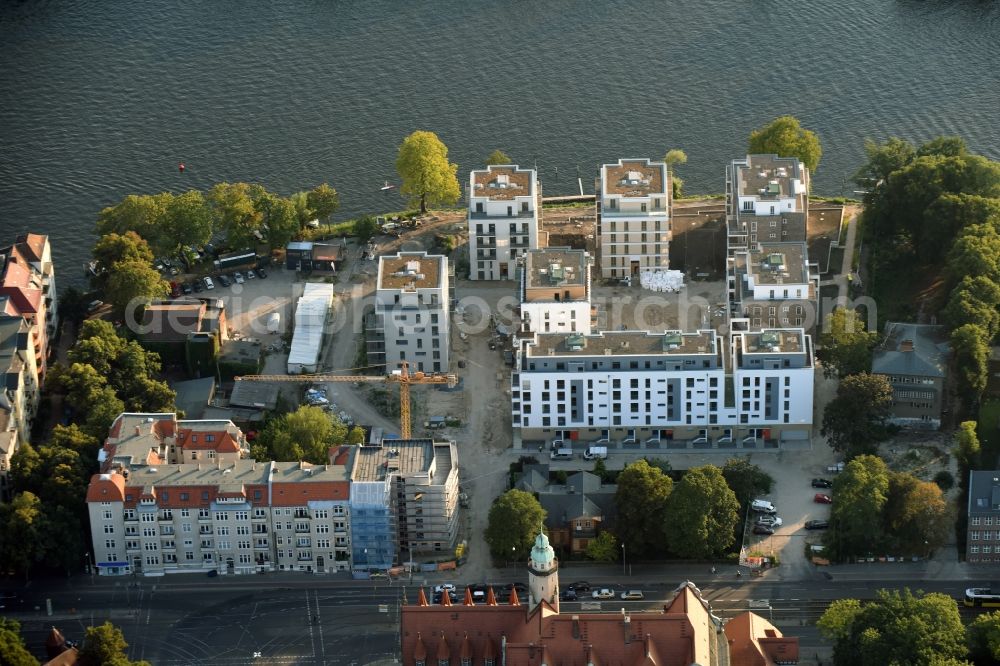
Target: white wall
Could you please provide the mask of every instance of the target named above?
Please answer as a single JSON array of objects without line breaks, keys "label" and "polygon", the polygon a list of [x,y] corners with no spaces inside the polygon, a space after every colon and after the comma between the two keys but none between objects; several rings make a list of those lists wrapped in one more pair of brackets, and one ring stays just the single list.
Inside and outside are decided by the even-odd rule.
[{"label": "white wall", "polygon": [[[590,322],[590,304],[586,301],[573,301],[553,302],[525,302],[521,303],[522,318],[527,318],[530,323],[529,331],[542,333],[549,332],[576,332],[589,335],[591,331]],[[549,319],[544,318],[548,313]],[[549,327],[544,327],[547,322]]]}]

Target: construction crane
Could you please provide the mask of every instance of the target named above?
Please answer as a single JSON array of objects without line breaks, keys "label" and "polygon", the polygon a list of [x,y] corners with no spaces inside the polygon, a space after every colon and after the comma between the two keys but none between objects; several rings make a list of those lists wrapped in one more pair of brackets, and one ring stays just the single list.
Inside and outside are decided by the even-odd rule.
[{"label": "construction crane", "polygon": [[400,392],[400,427],[402,439],[411,439],[411,429],[410,385],[415,384],[447,385],[451,389],[457,385],[457,378],[455,374],[441,373],[425,373],[421,370],[410,374],[407,361],[400,361],[400,369],[383,376],[326,374],[278,375],[248,375],[234,378],[238,381],[309,383],[328,382],[375,382],[398,383]]}]

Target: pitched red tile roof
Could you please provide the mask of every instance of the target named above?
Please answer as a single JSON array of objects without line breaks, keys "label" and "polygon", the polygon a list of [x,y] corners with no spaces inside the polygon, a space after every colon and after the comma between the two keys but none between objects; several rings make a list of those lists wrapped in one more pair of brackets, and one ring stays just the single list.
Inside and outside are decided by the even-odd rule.
[{"label": "pitched red tile roof", "polygon": [[783,637],[781,632],[765,619],[751,612],[746,612],[731,619],[723,628],[729,644],[731,663],[752,666],[773,666],[778,663],[797,663],[799,656],[799,648],[798,637]]},{"label": "pitched red tile roof", "polygon": [[302,481],[300,482],[272,482],[272,506],[303,506],[309,501],[319,501],[348,500],[350,493],[350,481]]},{"label": "pitched red tile roof", "polygon": [[19,250],[30,260],[34,262],[39,262],[43,259],[44,250],[48,237],[45,235],[32,233],[22,234],[17,236],[15,241]]},{"label": "pitched red tile roof", "polygon": [[123,475],[119,474],[96,474],[91,477],[90,483],[88,487],[86,500],[89,502],[123,502],[125,498],[125,480]]},{"label": "pitched red tile roof", "polygon": [[239,445],[229,432],[225,430],[217,431],[208,431],[179,427],[176,434],[177,445],[185,450],[212,450],[222,453],[238,453],[240,449]]}]

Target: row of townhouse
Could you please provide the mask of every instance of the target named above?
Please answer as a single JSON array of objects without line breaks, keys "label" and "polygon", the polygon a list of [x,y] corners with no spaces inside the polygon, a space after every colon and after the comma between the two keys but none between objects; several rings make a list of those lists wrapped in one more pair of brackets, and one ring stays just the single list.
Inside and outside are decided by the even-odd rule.
[{"label": "row of townhouse", "polygon": [[[115,420],[101,454],[102,471],[91,479],[87,494],[95,566],[102,575],[144,574],[149,575],[196,571],[242,574],[264,571],[301,571],[321,573],[353,569],[384,569],[417,556],[451,554],[458,538],[458,468],[455,443],[426,440],[391,440],[391,446],[338,447],[331,450],[329,464],[315,465],[303,462],[260,462],[247,458],[248,448],[242,432],[229,421],[178,420],[175,414],[124,413]],[[374,519],[383,529],[371,529]],[[364,492],[378,485],[378,492]]]},{"label": "row of townhouse", "polygon": [[513,424],[522,441],[583,441],[600,444],[620,442],[625,446],[656,448],[674,446],[751,448],[774,442],[806,439],[811,435],[814,362],[811,338],[801,329],[767,329],[759,331],[740,331],[724,337],[709,329],[695,332],[668,331],[664,333],[609,331],[588,335],[570,333],[536,334],[520,340],[511,382]]},{"label": "row of townhouse", "polygon": [[56,284],[48,236],[36,234],[24,234],[16,237],[15,243],[0,248],[0,375],[3,384],[0,390],[0,502],[9,497],[8,476],[11,460],[20,443],[27,440],[38,406],[40,385],[46,372],[50,340],[54,337],[58,325]]}]

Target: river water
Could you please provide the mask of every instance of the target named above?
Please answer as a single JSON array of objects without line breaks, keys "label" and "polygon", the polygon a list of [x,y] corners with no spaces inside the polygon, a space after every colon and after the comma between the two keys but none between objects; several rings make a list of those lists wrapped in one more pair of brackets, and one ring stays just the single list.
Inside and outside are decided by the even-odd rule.
[{"label": "river water", "polygon": [[744,153],[749,131],[787,112],[820,135],[825,154],[814,179],[814,192],[830,195],[850,194],[849,176],[863,159],[862,140],[898,135],[918,142],[940,134],[961,134],[976,152],[1000,158],[1000,4],[986,0],[857,0],[782,2],[759,0],[643,1],[322,0],[214,1],[7,0],[0,5],[0,233],[5,238],[25,229],[51,234],[60,270],[74,281],[89,251],[96,212],[129,193],[208,187],[218,181],[258,181],[283,195],[327,180],[342,193],[341,218],[360,212],[400,208],[399,196],[378,191],[385,180],[396,181],[393,163],[400,140],[413,129],[433,129],[449,147],[463,181],[497,147],[524,165],[537,164],[546,194],[575,193],[578,174],[589,193],[599,164],[622,157],[660,156],[669,148],[684,148],[690,162],[678,170],[690,192],[722,192],[725,162]]}]

